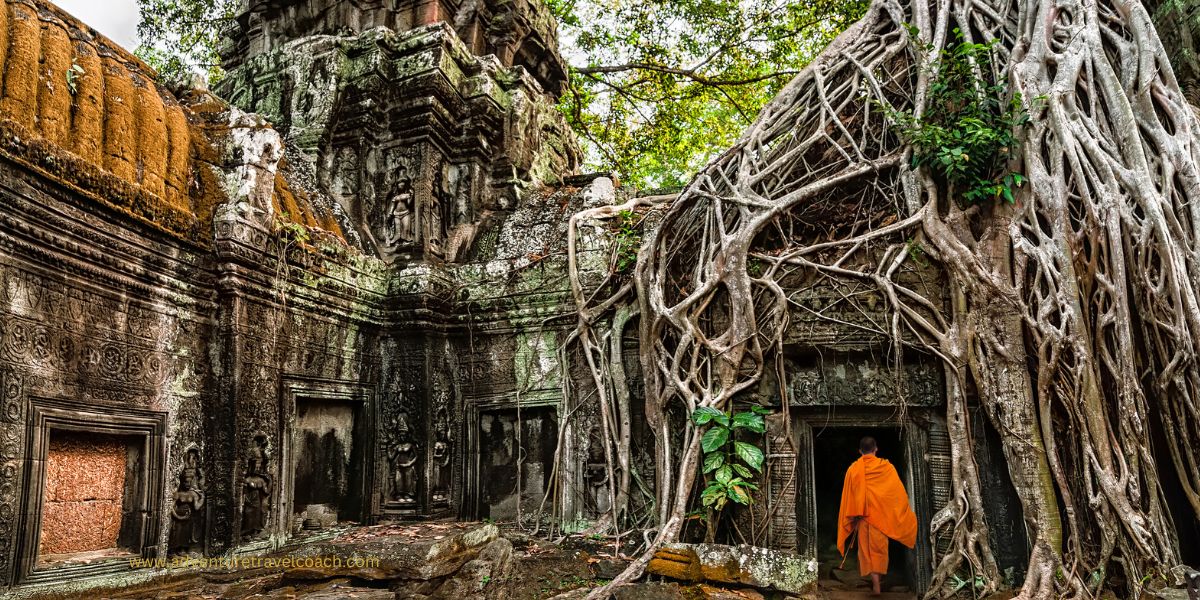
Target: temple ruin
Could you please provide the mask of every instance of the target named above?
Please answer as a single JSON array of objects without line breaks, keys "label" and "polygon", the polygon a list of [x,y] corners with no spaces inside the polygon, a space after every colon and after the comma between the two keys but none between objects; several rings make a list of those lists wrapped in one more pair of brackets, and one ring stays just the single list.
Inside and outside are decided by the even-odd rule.
[{"label": "temple ruin", "polygon": [[[616,203],[629,194],[607,176],[579,174],[580,150],[555,104],[567,78],[553,19],[541,0],[246,0],[221,54],[228,76],[211,90],[197,83],[167,87],[137,58],[45,0],[5,0],[0,15],[0,503],[0,593],[139,578],[127,557],[222,556],[275,550],[338,523],[554,519],[577,531],[602,518],[610,504],[595,409],[588,401],[587,376],[560,355],[575,321],[564,250],[569,216],[584,208]],[[853,451],[856,436],[872,432],[906,480],[922,528],[916,550],[895,550],[904,586],[923,593],[933,568],[928,523],[950,494],[942,365],[933,359],[891,364],[879,314],[864,314],[840,302],[847,292],[814,287],[800,300],[788,336],[786,370],[755,393],[775,414],[767,418],[768,471],[759,500],[745,515],[758,545],[796,551],[814,563],[828,558],[842,464],[829,458]],[[991,515],[1017,505],[992,427],[980,413],[973,424]],[[1028,552],[1019,517],[991,528],[1001,567],[1018,579]],[[605,270],[606,232],[582,240],[593,271]],[[654,482],[644,423],[631,424],[646,441],[634,456],[645,482]],[[940,275],[931,269],[921,284],[936,297]],[[630,352],[627,375],[636,379],[636,360]]]}]

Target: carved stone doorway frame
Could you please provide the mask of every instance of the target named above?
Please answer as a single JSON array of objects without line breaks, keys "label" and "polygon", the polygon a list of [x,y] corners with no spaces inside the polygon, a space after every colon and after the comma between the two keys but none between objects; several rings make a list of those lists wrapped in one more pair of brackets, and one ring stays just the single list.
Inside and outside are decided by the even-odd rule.
[{"label": "carved stone doorway frame", "polygon": [[282,388],[280,409],[282,417],[279,452],[279,483],[271,498],[276,508],[268,521],[279,535],[273,537],[283,543],[292,536],[292,526],[296,450],[293,443],[296,435],[297,402],[316,401],[344,403],[354,406],[353,444],[352,456],[359,456],[365,464],[359,465],[360,480],[357,492],[362,503],[360,517],[362,524],[373,524],[379,515],[378,495],[375,483],[381,480],[379,472],[382,467],[378,459],[377,440],[378,407],[373,388],[353,381],[295,377],[284,377],[281,381]]},{"label": "carved stone doorway frame", "polygon": [[818,556],[817,519],[814,455],[816,433],[823,428],[900,428],[904,452],[905,486],[917,517],[918,531],[916,547],[906,554],[905,569],[919,596],[928,589],[932,575],[932,551],[930,543],[930,523],[939,503],[944,504],[938,471],[949,467],[930,457],[930,436],[945,436],[946,431],[933,408],[909,408],[904,414],[904,421],[899,420],[900,413],[897,407],[792,407],[793,435],[797,451],[796,478],[799,483],[796,504],[797,515],[796,548],[802,555]]},{"label": "carved stone doorway frame", "polygon": [[[460,517],[466,520],[474,520],[480,515],[481,509],[480,505],[481,493],[479,479],[487,474],[482,472],[482,459],[479,444],[479,431],[481,416],[486,413],[518,410],[518,404],[516,400],[511,401],[506,398],[498,398],[485,401],[472,402],[467,405],[467,419],[466,428],[467,448],[465,469],[466,475],[463,490],[463,500],[460,511]],[[519,402],[520,410],[539,410],[548,409],[557,424],[562,409],[561,399],[548,394],[529,398],[522,397]],[[569,489],[568,483],[564,482],[561,489]],[[565,470],[561,464],[557,468]]]},{"label": "carved stone doorway frame", "polygon": [[[38,555],[50,441],[52,432],[67,432],[124,437],[136,440],[137,462],[133,471],[137,479],[126,487],[133,497],[124,499],[130,509],[128,518],[132,518],[134,550],[144,558],[153,558],[158,555],[165,481],[167,413],[116,406],[83,404],[61,399],[31,397],[27,433],[27,452],[25,464],[25,491],[19,528],[14,580],[17,584],[46,580],[71,580],[88,566],[64,566],[45,571],[35,571]],[[129,569],[129,561],[113,561],[114,570]]]}]

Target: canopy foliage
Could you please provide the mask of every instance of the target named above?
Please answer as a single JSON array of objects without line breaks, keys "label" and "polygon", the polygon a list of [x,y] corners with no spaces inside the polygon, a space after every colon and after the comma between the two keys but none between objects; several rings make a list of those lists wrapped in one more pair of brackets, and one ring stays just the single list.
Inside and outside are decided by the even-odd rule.
[{"label": "canopy foliage", "polygon": [[[860,17],[867,5],[866,0],[817,0],[801,3],[784,0],[648,0],[640,2],[614,2],[603,0],[547,0],[560,22],[563,52],[571,66],[571,85],[560,106],[587,149],[589,170],[616,172],[624,181],[643,187],[678,187],[684,183],[720,149],[729,146],[771,98],[835,36]],[[198,68],[212,81],[222,78],[217,51],[223,26],[237,14],[238,0],[137,0],[141,11],[139,55],[168,79]]]}]

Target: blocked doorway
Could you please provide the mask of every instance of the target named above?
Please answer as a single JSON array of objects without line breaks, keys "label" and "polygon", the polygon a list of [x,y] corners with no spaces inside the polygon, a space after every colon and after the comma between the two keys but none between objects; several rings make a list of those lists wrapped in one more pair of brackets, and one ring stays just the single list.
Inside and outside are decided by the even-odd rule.
[{"label": "blocked doorway", "polygon": [[302,529],[322,529],[338,522],[351,521],[360,522],[363,518],[363,487],[366,462],[356,412],[362,407],[361,403],[322,399],[297,398],[293,441],[293,511],[294,525]]},{"label": "blocked doorway", "polygon": [[545,495],[552,473],[558,427],[555,409],[546,405],[530,408],[489,410],[478,414],[475,443],[477,448],[475,472],[479,477],[474,518],[488,518],[500,521],[513,521],[537,511]]},{"label": "blocked doorway", "polygon": [[377,494],[372,493],[377,477],[375,460],[377,408],[370,388],[349,382],[287,378],[283,389],[281,411],[286,417],[280,454],[281,480],[275,493],[278,511],[273,510],[268,528],[286,535],[322,530],[340,522],[372,523],[378,514]]},{"label": "blocked doorway", "polygon": [[154,558],[156,554],[164,486],[166,413],[121,407],[96,407],[61,399],[31,398],[26,473],[27,489],[20,518],[14,576],[19,583],[30,584],[64,581],[83,576],[117,572],[131,568],[128,557]]}]

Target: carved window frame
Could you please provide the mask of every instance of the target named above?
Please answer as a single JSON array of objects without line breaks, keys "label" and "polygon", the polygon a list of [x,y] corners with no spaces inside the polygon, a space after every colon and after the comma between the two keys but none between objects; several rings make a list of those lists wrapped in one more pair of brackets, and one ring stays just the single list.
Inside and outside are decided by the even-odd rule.
[{"label": "carved window frame", "polygon": [[[134,511],[144,515],[137,550],[143,558],[154,558],[158,556],[165,482],[165,467],[167,455],[168,413],[134,408],[85,404],[69,400],[30,396],[25,477],[26,484],[16,550],[15,583],[29,583],[35,574],[46,573],[49,578],[71,578],[72,567],[67,566],[41,570],[36,570],[43,511],[50,437],[55,430],[137,438],[141,443],[141,462]],[[119,565],[128,568],[128,561],[119,561]]]}]

